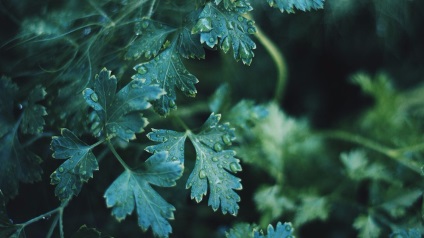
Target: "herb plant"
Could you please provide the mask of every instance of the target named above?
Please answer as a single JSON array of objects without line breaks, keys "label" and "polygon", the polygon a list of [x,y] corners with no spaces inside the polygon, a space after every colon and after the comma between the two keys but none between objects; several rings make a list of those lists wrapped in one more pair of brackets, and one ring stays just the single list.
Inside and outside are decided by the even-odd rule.
[{"label": "herb plant", "polygon": [[[420,237],[424,229],[420,210],[422,205],[423,95],[422,85],[413,90],[399,89],[388,72],[368,73],[357,68],[345,80],[358,91],[357,96],[373,100],[372,105],[363,104],[357,115],[324,128],[313,124],[313,118],[293,116],[283,110],[288,77],[288,64],[261,17],[265,14],[278,18],[324,14],[324,0],[213,0],[178,1],[158,0],[89,0],[60,2],[40,1],[0,1],[2,17],[9,25],[1,35],[0,124],[0,237],[120,237],[140,236],[169,237],[247,237],[288,238],[297,235],[305,237],[322,232],[323,237]],[[276,71],[261,80],[265,85],[238,83],[230,78],[244,71],[265,59],[273,63],[265,69]],[[342,4],[328,0],[329,12],[335,17],[354,3]],[[392,0],[384,0],[388,7],[376,2],[373,6],[376,11],[399,8]],[[190,227],[190,215],[201,217],[192,224],[203,224],[204,228]],[[18,212],[18,202],[33,209]],[[255,99],[248,91],[266,95]],[[203,199],[213,209],[204,209]],[[276,85],[267,88],[268,81]],[[37,201],[42,203],[39,211]]]}]

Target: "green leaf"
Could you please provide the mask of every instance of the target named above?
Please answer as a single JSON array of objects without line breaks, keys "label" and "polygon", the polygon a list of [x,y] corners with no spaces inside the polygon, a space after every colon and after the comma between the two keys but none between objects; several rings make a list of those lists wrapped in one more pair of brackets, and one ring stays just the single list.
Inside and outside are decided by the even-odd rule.
[{"label": "green leaf", "polygon": [[173,231],[168,221],[174,218],[173,212],[176,210],[172,205],[166,202],[151,186],[152,185],[163,187],[170,187],[176,185],[176,180],[181,177],[183,170],[183,165],[177,161],[167,161],[168,153],[162,152],[153,155],[146,161],[143,168],[135,171],[126,170],[114,181],[106,191],[104,196],[106,200],[107,207],[112,208],[112,215],[119,221],[123,220],[126,216],[131,214],[135,208],[138,215],[138,224],[144,231],[151,227],[154,234],[159,237],[167,237]]},{"label": "green leaf", "polygon": [[295,237],[291,234],[294,230],[291,224],[292,223],[287,223],[287,222],[283,224],[280,222],[278,222],[276,226],[275,231],[271,224],[268,225],[267,229],[267,233],[265,236],[261,230],[261,232],[255,231],[254,238],[293,238]]},{"label": "green leaf", "polygon": [[127,59],[135,60],[139,58],[143,55],[147,58],[155,57],[158,53],[162,47],[168,35],[176,30],[176,29],[165,25],[159,22],[154,21],[149,19],[142,19],[138,22],[136,22],[135,28],[135,33],[137,37],[130,45],[125,57]]},{"label": "green leaf", "polygon": [[61,137],[56,136],[52,137],[51,148],[54,152],[52,156],[57,159],[68,159],[50,175],[52,185],[57,185],[55,189],[55,193],[58,198],[63,201],[79,194],[83,183],[86,182],[93,177],[93,172],[99,169],[97,161],[92,151],[93,146],[89,146],[78,138],[74,133],[67,129],[61,129]]},{"label": "green leaf", "polygon": [[398,218],[402,217],[407,213],[407,209],[411,207],[421,196],[422,198],[423,192],[419,189],[416,189],[412,190],[405,190],[401,192],[398,190],[393,191],[392,193],[395,193],[390,197],[385,199],[385,202],[378,206],[383,209],[394,218]]},{"label": "green leaf", "polygon": [[161,89],[155,85],[146,86],[141,79],[135,79],[121,89],[116,94],[117,86],[117,80],[115,76],[111,76],[111,72],[104,68],[95,78],[94,89],[88,88],[82,92],[86,101],[98,114],[101,123],[108,137],[112,136],[116,136],[125,141],[136,139],[135,133],[140,133],[144,131],[144,128],[147,124],[147,120],[141,115],[140,111],[147,109],[152,105],[148,101],[157,99],[164,93]]},{"label": "green leaf", "polygon": [[229,172],[236,173],[241,170],[239,160],[234,157],[235,153],[233,150],[224,150],[224,147],[230,145],[235,138],[233,129],[229,127],[229,124],[218,124],[221,116],[212,113],[202,127],[201,131],[197,135],[189,131],[185,133],[163,130],[154,130],[147,135],[152,140],[158,142],[164,142],[161,144],[147,147],[146,150],[152,153],[166,151],[172,154],[174,160],[184,161],[184,142],[188,136],[196,151],[197,157],[195,166],[187,181],[186,186],[187,189],[191,188],[191,198],[196,200],[199,203],[207,192],[209,184],[210,195],[208,203],[215,212],[221,206],[222,211],[225,215],[228,212],[233,215],[237,214],[239,208],[237,204],[241,199],[234,190],[242,189],[240,179],[236,177]]},{"label": "green leaf", "polygon": [[200,39],[201,43],[206,43],[209,47],[213,47],[218,44],[222,50],[226,53],[232,48],[234,57],[237,61],[241,59],[244,64],[250,65],[254,55],[253,51],[256,47],[256,44],[252,41],[248,35],[256,33],[256,29],[252,20],[248,20],[239,13],[226,11],[223,7],[214,5],[213,3],[207,3],[203,9],[195,26],[193,27],[192,32],[194,34],[200,33]]},{"label": "green leaf", "polygon": [[176,87],[187,96],[191,96],[194,97],[197,92],[194,84],[198,83],[198,79],[187,71],[181,59],[176,46],[177,44],[175,40],[170,46],[153,59],[147,62],[136,65],[134,68],[138,73],[132,77],[135,80],[142,82],[146,85],[154,85],[158,84],[167,94],[161,96],[159,99],[153,102],[154,109],[161,115],[165,115],[169,113],[171,109],[176,109]]},{"label": "green leaf", "polygon": [[229,238],[252,238],[254,237],[254,233],[259,229],[254,223],[253,225],[246,223],[239,223],[235,225],[228,231],[230,232],[226,232],[226,237]]},{"label": "green leaf", "polygon": [[419,229],[409,229],[407,230],[403,229],[392,233],[393,234],[390,234],[389,238],[422,238],[422,237],[421,233]]},{"label": "green leaf", "polygon": [[253,10],[248,0],[215,0],[216,5],[219,5],[222,1],[225,9],[229,11],[236,11],[240,13],[244,13]]},{"label": "green leaf", "polygon": [[282,195],[281,186],[277,185],[273,185],[275,186],[264,187],[257,191],[254,196],[254,200],[259,211],[261,211],[263,216],[265,214],[269,216],[268,220],[273,220],[281,216],[285,212],[294,210],[296,207],[296,203],[286,196]]},{"label": "green leaf", "polygon": [[37,103],[45,98],[46,92],[44,88],[38,85],[29,93],[27,104],[24,108],[23,116],[20,128],[23,134],[33,134],[42,133],[45,123],[43,116],[46,116],[47,114],[45,107]]},{"label": "green leaf", "polygon": [[112,238],[112,237],[102,234],[101,232],[94,228],[89,228],[85,225],[82,225],[78,230],[72,237],[73,238]]},{"label": "green leaf", "polygon": [[321,9],[324,7],[324,1],[326,0],[267,0],[267,1],[271,7],[275,7],[279,8],[281,12],[295,13],[294,12],[294,10],[297,9],[302,11],[306,11]]},{"label": "green leaf", "polygon": [[300,207],[298,207],[295,215],[294,224],[298,227],[310,221],[315,220],[320,220],[324,221],[328,218],[330,210],[328,202],[325,197],[320,197],[308,195],[304,195],[301,199],[302,203]]},{"label": "green leaf", "polygon": [[369,215],[368,216],[362,215],[356,218],[353,224],[353,225],[359,232],[358,237],[360,238],[379,237],[380,233],[381,233],[381,229],[375,221],[373,217]]},{"label": "green leaf", "polygon": [[208,103],[210,111],[213,112],[218,112],[222,111],[229,102],[230,94],[230,89],[229,84],[225,83],[225,84],[220,85],[209,99],[209,103]]},{"label": "green leaf", "polygon": [[26,236],[22,225],[14,225],[7,215],[5,203],[6,198],[4,196],[1,190],[0,191],[0,237],[9,238],[25,238]]},{"label": "green leaf", "polygon": [[190,13],[184,20],[184,26],[180,29],[179,33],[178,42],[178,50],[181,56],[185,58],[192,58],[205,59],[205,52],[201,43],[200,42],[200,35],[196,34],[191,34],[191,30],[194,26],[197,20],[201,10],[197,10]]},{"label": "green leaf", "polygon": [[339,156],[342,162],[345,166],[348,176],[352,179],[357,181],[365,179],[369,179],[385,181],[391,183],[395,182],[392,176],[384,166],[375,162],[370,164],[369,161],[370,160],[366,155],[365,151],[361,150],[354,150],[347,153],[343,153]]}]

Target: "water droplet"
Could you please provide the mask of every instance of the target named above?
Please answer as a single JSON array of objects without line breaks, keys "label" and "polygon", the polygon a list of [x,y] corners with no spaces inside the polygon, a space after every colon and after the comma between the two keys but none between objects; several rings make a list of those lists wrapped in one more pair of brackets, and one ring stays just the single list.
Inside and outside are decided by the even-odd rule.
[{"label": "water droplet", "polygon": [[137,68],[137,72],[140,74],[146,74],[147,72],[147,71],[146,67],[142,66],[140,66]]},{"label": "water droplet", "polygon": [[84,36],[85,34],[85,36],[90,34],[91,32],[91,27],[86,27],[85,29],[84,27],[83,34]]},{"label": "water droplet", "polygon": [[224,144],[228,145],[228,146],[232,144],[230,136],[227,134],[222,136],[222,141],[223,139]]},{"label": "water droplet", "polygon": [[212,29],[212,22],[210,18],[208,17],[204,17],[206,18],[200,18],[197,22],[195,26],[194,26],[192,30],[192,34],[194,34],[202,32],[210,32]]},{"label": "water droplet", "polygon": [[292,228],[290,224],[286,224],[285,227],[286,232],[287,231],[291,231],[292,229]]},{"label": "water droplet", "polygon": [[92,93],[90,96],[91,100],[95,102],[99,101],[98,100],[98,97],[96,93]]},{"label": "water droplet", "polygon": [[175,108],[176,106],[176,104],[174,100],[169,100],[168,104],[170,108]]},{"label": "water droplet", "polygon": [[23,105],[22,104],[18,104],[18,109],[21,110],[23,109]]},{"label": "water droplet", "polygon": [[210,40],[209,41],[210,43],[214,43],[215,41],[216,40],[212,37],[208,39]]},{"label": "water droplet", "polygon": [[81,173],[83,176],[87,174],[87,172],[86,171],[82,171]]},{"label": "water droplet", "polygon": [[202,179],[206,178],[206,174],[205,170],[201,169],[199,172],[199,178]]},{"label": "water droplet", "polygon": [[251,34],[252,34],[256,33],[256,29],[253,27],[249,27],[248,29],[248,33]]},{"label": "water droplet", "polygon": [[223,149],[221,144],[219,143],[215,143],[214,148],[215,151],[218,152],[222,151],[222,149]]},{"label": "water droplet", "polygon": [[178,158],[174,156],[174,158],[173,156],[171,160],[173,161],[177,161],[178,159]]},{"label": "water droplet", "polygon": [[214,162],[218,162],[219,158],[218,160],[218,157],[213,157],[212,160]]},{"label": "water droplet", "polygon": [[221,45],[221,49],[225,52],[223,53],[227,53],[229,51],[231,43],[231,37],[226,37],[222,43]]},{"label": "water droplet", "polygon": [[64,168],[63,167],[59,167],[59,169],[58,169],[60,173],[64,172]]},{"label": "water droplet", "polygon": [[231,171],[235,173],[242,170],[239,164],[235,162],[234,162],[230,164],[230,167]]},{"label": "water droplet", "polygon": [[238,16],[238,18],[237,18],[239,22],[243,22],[244,18],[242,16]]},{"label": "water droplet", "polygon": [[142,22],[142,27],[145,29],[149,26],[150,22],[146,20]]},{"label": "water droplet", "polygon": [[137,88],[140,86],[135,82],[131,84],[131,87],[133,88]]}]

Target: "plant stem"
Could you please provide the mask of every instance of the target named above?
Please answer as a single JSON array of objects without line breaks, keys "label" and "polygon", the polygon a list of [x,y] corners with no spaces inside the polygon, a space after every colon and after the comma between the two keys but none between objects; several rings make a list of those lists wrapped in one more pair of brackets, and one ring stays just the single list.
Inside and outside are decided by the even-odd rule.
[{"label": "plant stem", "polygon": [[[409,160],[409,159],[402,156],[400,153],[406,149],[392,149],[376,142],[361,136],[342,131],[329,131],[327,132],[323,132],[318,135],[329,138],[338,139],[358,144],[378,152],[383,154],[401,164],[419,174],[421,174],[421,170],[419,165],[413,161]],[[424,150],[424,145],[419,145],[419,147],[414,147],[415,149],[419,148]]]},{"label": "plant stem", "polygon": [[131,169],[125,162],[117,152],[114,147],[112,143],[111,144],[110,140],[107,140],[107,144],[109,148],[117,159],[126,170],[131,171]]},{"label": "plant stem", "polygon": [[147,13],[147,18],[151,18],[151,17],[153,14],[153,9],[156,2],[156,0],[152,0],[149,10],[148,15]]},{"label": "plant stem", "polygon": [[[270,40],[267,36],[261,29],[259,26],[255,26],[257,31],[255,35],[256,37],[270,55],[276,66],[277,70],[277,84],[275,89],[274,94],[273,100],[279,103],[283,97],[285,87],[287,79],[288,72],[287,71],[287,65],[283,56],[281,52],[274,42]],[[248,15],[248,18],[251,19],[251,15]]]},{"label": "plant stem", "polygon": [[190,131],[190,129],[185,123],[178,115],[175,115],[173,116],[176,120],[186,131]]}]

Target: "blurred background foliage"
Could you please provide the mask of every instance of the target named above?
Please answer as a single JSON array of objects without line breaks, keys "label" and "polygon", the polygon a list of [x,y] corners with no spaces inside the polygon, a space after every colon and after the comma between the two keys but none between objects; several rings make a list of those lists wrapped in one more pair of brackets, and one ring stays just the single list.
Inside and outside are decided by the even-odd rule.
[{"label": "blurred background foliage", "polygon": [[[240,211],[237,217],[225,216],[210,209],[205,202],[194,204],[181,179],[175,188],[158,190],[177,208],[172,226],[174,230],[172,237],[220,237],[234,224],[241,222],[257,223],[262,227],[277,221],[292,221],[298,237],[369,237],[387,237],[391,234],[410,237],[423,231],[422,204],[423,178],[421,174],[424,112],[424,87],[422,79],[424,72],[424,2],[416,0],[326,0],[323,10],[288,14],[269,7],[266,1],[252,1],[252,17],[263,33],[277,45],[286,60],[287,82],[281,102],[272,102],[277,77],[276,66],[258,39],[254,59],[250,67],[234,61],[231,55],[214,49],[206,50],[206,60],[185,60],[185,65],[199,80],[196,99],[179,97],[179,113],[189,126],[198,127],[208,114],[208,103],[236,128],[237,140],[236,149],[243,164]],[[60,164],[51,158],[49,136],[58,134],[58,128],[65,127],[83,132],[90,126],[83,98],[78,96],[100,69],[106,67],[126,83],[133,73],[132,67],[143,60],[125,62],[124,55],[134,36],[134,20],[150,11],[147,1],[121,0],[56,1],[0,0],[0,74],[10,78],[18,84],[23,95],[40,83],[47,89],[44,101],[48,114],[43,135],[31,144],[31,150],[43,159],[43,178],[41,182],[20,185],[19,195],[7,203],[8,216],[15,222],[22,222],[59,205],[48,177]],[[117,161],[101,159],[100,169],[65,211],[65,231],[72,235],[83,223],[116,237],[149,237],[151,232],[144,233],[138,228],[135,215],[118,224],[106,208],[102,194],[121,171],[116,169]],[[152,18],[179,26],[182,17],[204,1],[163,1],[159,1]],[[148,157],[143,148],[149,143],[141,134],[136,142],[121,149],[123,157],[133,158],[133,164]],[[28,237],[44,237],[51,221],[47,218],[27,228]],[[148,117],[153,128],[179,128],[172,120],[164,120],[151,113]],[[104,149],[96,151],[101,158],[111,157]],[[195,161],[187,159],[186,168],[192,168]],[[32,139],[27,135],[20,135],[23,142]],[[220,86],[220,93],[213,95]]]}]

